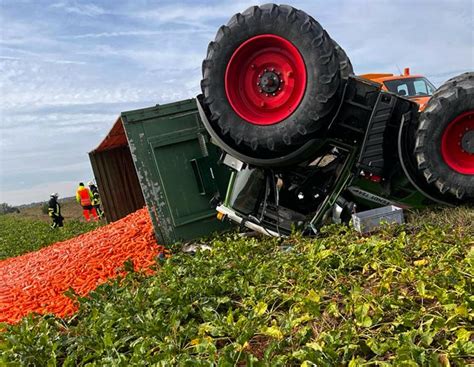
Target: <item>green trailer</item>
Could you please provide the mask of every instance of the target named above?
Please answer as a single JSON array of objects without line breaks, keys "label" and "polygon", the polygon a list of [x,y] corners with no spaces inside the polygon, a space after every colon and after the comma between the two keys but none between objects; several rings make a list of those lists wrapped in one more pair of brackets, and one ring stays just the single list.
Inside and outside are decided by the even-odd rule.
[{"label": "green trailer", "polygon": [[193,99],[131,111],[123,112],[121,116],[132,158],[144,198],[154,226],[158,243],[165,244],[189,240],[208,235],[216,231],[223,231],[230,225],[216,220],[215,206],[225,194],[230,173],[227,167],[218,164],[221,152],[215,145],[210,143],[209,136],[200,119],[194,98]]}]

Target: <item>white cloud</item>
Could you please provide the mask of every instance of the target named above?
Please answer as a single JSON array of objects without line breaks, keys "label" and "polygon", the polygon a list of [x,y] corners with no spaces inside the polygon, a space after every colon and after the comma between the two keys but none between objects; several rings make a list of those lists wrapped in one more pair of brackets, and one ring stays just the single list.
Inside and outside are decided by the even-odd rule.
[{"label": "white cloud", "polygon": [[0,56],[0,59],[7,60],[16,60],[14,61],[22,60],[21,58],[15,57],[4,56]]},{"label": "white cloud", "polygon": [[202,22],[215,19],[228,19],[235,13],[244,11],[250,6],[264,3],[264,1],[258,0],[248,0],[244,1],[218,2],[213,5],[196,2],[184,4],[172,4],[160,5],[148,9],[135,11],[128,14],[132,17],[136,17],[159,22],[174,22],[191,24],[195,26],[203,26]]},{"label": "white cloud", "polygon": [[12,205],[18,205],[30,203],[32,202],[47,201],[52,192],[57,192],[60,197],[69,197],[74,196],[79,180],[69,181],[53,182],[39,185],[35,185],[24,189],[11,190],[5,191],[0,191],[0,202],[6,202]]},{"label": "white cloud", "polygon": [[[51,59],[49,59],[41,57],[35,62],[40,62],[58,64],[68,64],[83,65],[87,64],[85,62],[72,60]],[[22,57],[18,57],[0,56],[0,60],[7,60],[24,61],[28,62],[30,58]]]},{"label": "white cloud", "polygon": [[113,114],[107,113],[77,113],[73,114],[65,113],[48,113],[39,115],[32,113],[27,113],[25,114],[7,115],[5,119],[3,120],[1,128],[4,129],[15,129],[19,132],[30,129],[34,126],[41,126],[53,129],[56,129],[64,127],[70,127],[74,129],[70,131],[80,131],[84,128],[90,128],[90,124],[95,124],[99,121],[111,121],[117,113]]},{"label": "white cloud", "polygon": [[50,5],[51,8],[56,8],[61,9],[68,13],[76,14],[85,16],[92,17],[105,14],[104,9],[94,4],[89,4],[79,3],[75,1],[65,1]]},{"label": "white cloud", "polygon": [[[48,34],[54,31],[54,24],[49,23],[44,19],[37,19],[33,22],[11,17],[2,19],[2,24],[0,36],[0,43],[2,54],[5,50],[5,47],[14,47],[17,52],[29,53],[34,50],[43,50],[52,47],[57,47],[58,42]],[[0,11],[4,10],[0,6]]]},{"label": "white cloud", "polygon": [[[152,37],[152,36],[189,35],[191,31],[188,29],[169,29],[165,30],[152,31],[146,30],[124,31],[93,33],[78,34],[74,35],[62,36],[62,38],[67,39],[75,39],[98,38],[127,37]],[[208,29],[197,29],[192,32],[203,32],[208,33],[211,31]]]}]

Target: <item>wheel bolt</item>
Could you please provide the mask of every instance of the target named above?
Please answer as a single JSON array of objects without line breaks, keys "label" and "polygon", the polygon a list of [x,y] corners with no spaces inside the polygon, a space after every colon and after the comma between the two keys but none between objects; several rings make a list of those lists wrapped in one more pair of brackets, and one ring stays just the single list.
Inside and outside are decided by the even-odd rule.
[{"label": "wheel bolt", "polygon": [[257,68],[256,67],[255,64],[252,64],[251,67],[253,69]]},{"label": "wheel bolt", "polygon": [[265,94],[268,98],[269,94],[268,93]]},{"label": "wheel bolt", "polygon": [[265,106],[265,102],[263,101],[260,102],[260,107],[264,107]]},{"label": "wheel bolt", "polygon": [[279,88],[277,89],[280,91],[283,89]]},{"label": "wheel bolt", "polygon": [[257,86],[260,86],[260,82],[257,82]]},{"label": "wheel bolt", "polygon": [[263,93],[263,90],[261,89],[258,90],[260,91],[258,92]]},{"label": "wheel bolt", "polygon": [[293,76],[293,72],[292,71],[288,71],[287,74],[288,77],[292,77]]},{"label": "wheel bolt", "polygon": [[275,70],[275,68],[272,68],[271,71],[274,72]]}]

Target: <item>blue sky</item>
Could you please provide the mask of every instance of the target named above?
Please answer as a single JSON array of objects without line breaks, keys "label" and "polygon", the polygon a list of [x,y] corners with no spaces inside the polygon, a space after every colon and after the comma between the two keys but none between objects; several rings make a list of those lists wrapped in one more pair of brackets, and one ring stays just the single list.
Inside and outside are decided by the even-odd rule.
[{"label": "blue sky", "polygon": [[[150,106],[192,97],[199,93],[201,66],[209,42],[213,39],[218,28],[234,14],[254,4],[265,3],[256,1],[149,1],[141,0],[119,1],[82,1],[0,0],[0,202],[16,204],[47,200],[50,192],[57,191],[63,197],[72,195],[78,182],[91,180],[92,174],[87,153],[99,144],[121,111]],[[344,47],[351,59],[356,73],[377,72],[395,72],[407,66],[414,72],[424,74],[438,86],[451,76],[474,69],[473,4],[472,0],[364,0],[289,1],[289,3],[314,16],[336,41]]]}]

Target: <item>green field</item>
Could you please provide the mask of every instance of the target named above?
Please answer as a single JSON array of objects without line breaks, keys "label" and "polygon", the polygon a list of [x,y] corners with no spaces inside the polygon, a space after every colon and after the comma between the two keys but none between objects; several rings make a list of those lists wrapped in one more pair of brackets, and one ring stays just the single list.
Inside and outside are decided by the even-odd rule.
[{"label": "green field", "polygon": [[9,214],[0,216],[0,260],[37,250],[50,244],[68,239],[98,227],[98,223],[88,223],[77,220],[66,220],[63,228],[51,229],[49,223],[39,218],[32,219],[21,214]]},{"label": "green field", "polygon": [[28,318],[16,326],[7,326],[0,338],[0,366],[75,366],[79,365],[104,366],[156,365],[161,366],[340,366],[464,366],[474,362],[474,344],[472,340],[474,252],[473,210],[457,208],[410,216],[411,223],[403,226],[387,228],[372,236],[362,236],[344,227],[328,227],[320,238],[258,239],[227,235],[209,242],[212,250],[199,252],[193,256],[175,251],[175,255],[160,264],[156,275],[149,277],[136,273],[128,275],[125,279],[101,286],[87,298],[82,299],[79,313],[70,319],[64,320],[49,316]]}]

